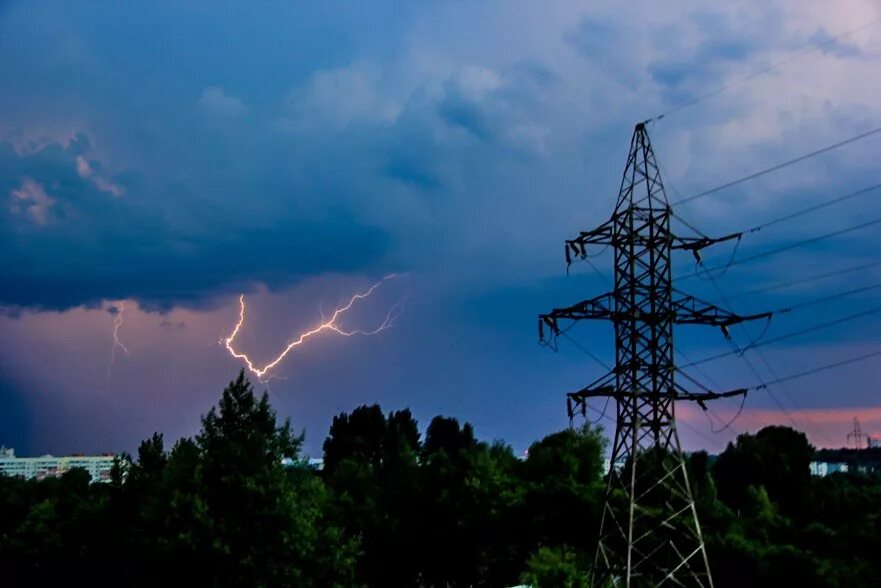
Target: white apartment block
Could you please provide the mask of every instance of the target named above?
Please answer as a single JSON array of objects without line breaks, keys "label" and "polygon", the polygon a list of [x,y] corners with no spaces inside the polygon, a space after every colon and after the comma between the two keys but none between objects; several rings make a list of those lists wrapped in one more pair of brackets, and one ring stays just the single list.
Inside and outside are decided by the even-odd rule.
[{"label": "white apartment block", "polygon": [[82,455],[75,455],[59,457],[48,455],[37,457],[17,457],[11,448],[0,447],[0,474],[10,476],[41,480],[47,477],[59,476],[74,468],[81,468],[87,471],[93,483],[109,481],[110,473],[115,457],[111,455],[90,456]]},{"label": "white apartment block", "polygon": [[813,476],[824,477],[838,472],[845,473],[849,471],[849,467],[847,463],[829,462],[824,462],[812,461],[810,464],[810,471]]}]

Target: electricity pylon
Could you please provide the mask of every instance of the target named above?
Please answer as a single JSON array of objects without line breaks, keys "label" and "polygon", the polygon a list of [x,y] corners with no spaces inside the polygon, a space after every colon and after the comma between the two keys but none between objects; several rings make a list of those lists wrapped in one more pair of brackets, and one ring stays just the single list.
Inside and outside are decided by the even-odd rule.
[{"label": "electricity pylon", "polygon": [[856,449],[862,449],[865,444],[865,447],[869,447],[869,435],[862,432],[858,418],[854,417],[853,422],[853,431],[847,434],[847,438],[848,446],[852,445]]},{"label": "electricity pylon", "polygon": [[718,325],[727,338],[730,325],[753,319],[770,317],[769,313],[741,316],[673,289],[671,273],[671,253],[675,250],[691,251],[700,262],[700,249],[721,241],[739,238],[739,233],[719,238],[677,236],[670,231],[671,212],[644,122],[636,125],[615,211],[609,221],[565,243],[567,264],[576,256],[586,258],[588,246],[603,245],[614,250],[614,286],[611,292],[539,316],[539,334],[542,341],[548,328],[554,336],[560,333],[561,320],[607,319],[614,323],[616,355],[615,369],[582,390],[567,394],[567,409],[571,421],[576,412],[586,413],[588,398],[609,397],[616,399],[617,413],[610,468],[593,575],[594,585],[648,586],[667,585],[712,587],[712,578],[676,427],[675,401],[692,401],[704,408],[707,400],[746,394],[746,389],[717,392],[705,388],[700,392],[688,391],[674,380],[673,324]]}]

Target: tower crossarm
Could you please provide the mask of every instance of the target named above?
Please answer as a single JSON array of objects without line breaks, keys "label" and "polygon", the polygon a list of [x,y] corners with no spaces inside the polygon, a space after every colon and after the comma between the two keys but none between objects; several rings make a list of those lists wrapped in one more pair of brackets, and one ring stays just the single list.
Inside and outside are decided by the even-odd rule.
[{"label": "tower crossarm", "polygon": [[597,397],[614,397],[616,393],[616,371],[612,370],[586,387],[576,392],[567,393],[567,413],[571,423],[576,412],[580,412],[583,416],[587,416],[587,402],[588,398]]},{"label": "tower crossarm", "polygon": [[613,218],[596,228],[590,231],[583,231],[574,239],[566,240],[565,245],[565,253],[567,265],[572,263],[573,257],[577,257],[583,259],[587,257],[587,251],[588,245],[609,245],[613,244],[614,238],[614,223],[615,219]]},{"label": "tower crossarm", "polygon": [[[577,412],[586,417],[587,413],[588,399],[593,398],[610,397],[620,402],[624,396],[631,398],[641,398],[650,399],[658,394],[651,391],[646,391],[639,393],[618,390],[615,384],[615,370],[590,385],[578,391],[567,393],[567,411],[569,419],[573,419]],[[701,392],[692,392],[675,383],[670,398],[675,401],[689,401],[696,402],[703,410],[707,410],[706,402],[711,400],[746,395],[749,388],[740,388],[720,392],[707,389]]]},{"label": "tower crossarm", "polygon": [[[590,231],[582,231],[575,239],[565,240],[565,253],[567,265],[571,264],[575,258],[584,259],[588,256],[588,245],[608,245],[621,246],[625,245],[630,241],[645,244],[646,240],[641,238],[637,235],[632,235],[621,237],[616,237],[614,230],[618,215],[623,214],[618,212],[609,221]],[[700,250],[715,244],[733,240],[738,240],[742,237],[742,233],[738,232],[714,238],[706,236],[694,237],[682,237],[672,234],[670,235],[671,249],[676,250],[691,251],[697,261],[701,261]]]},{"label": "tower crossarm", "polygon": [[615,306],[615,298],[613,293],[607,293],[602,295],[583,301],[568,307],[554,309],[549,313],[539,315],[538,327],[540,340],[544,340],[544,331],[547,327],[555,335],[560,333],[559,324],[560,320],[606,319],[614,319],[616,315]]},{"label": "tower crossarm", "polygon": [[693,392],[686,389],[677,384],[675,387],[675,395],[674,399],[678,401],[692,401],[697,403],[702,409],[707,410],[705,402],[711,400],[746,395],[749,389],[747,388],[739,388],[720,392],[707,389],[701,392]]},{"label": "tower crossarm", "polygon": [[675,315],[674,320],[677,324],[693,324],[719,326],[728,338],[728,328],[732,325],[752,320],[769,319],[774,313],[766,312],[748,315],[740,315],[721,308],[711,303],[699,299],[690,295],[681,295],[680,298],[672,300],[672,310]]},{"label": "tower crossarm", "polygon": [[[613,384],[587,387],[576,392],[567,393],[567,397],[575,401],[582,401],[589,398],[602,397],[612,397],[617,399],[624,396],[640,398],[642,397],[649,398],[656,396],[656,392],[648,391],[637,393],[630,391],[616,391]],[[693,392],[677,387],[671,399],[678,401],[695,401],[699,403],[706,401],[743,395],[748,392],[748,388],[741,388],[720,392],[713,391]]]},{"label": "tower crossarm", "polygon": [[671,235],[672,240],[671,249],[680,250],[691,251],[698,263],[701,262],[700,250],[715,244],[732,240],[739,240],[742,236],[742,232],[738,232],[715,238],[706,236],[696,237],[680,237],[676,235]]}]

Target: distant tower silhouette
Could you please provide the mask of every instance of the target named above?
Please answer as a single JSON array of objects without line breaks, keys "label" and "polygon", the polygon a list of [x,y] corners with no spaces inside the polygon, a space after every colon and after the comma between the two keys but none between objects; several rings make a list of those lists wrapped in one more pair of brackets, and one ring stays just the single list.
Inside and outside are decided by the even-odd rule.
[{"label": "distant tower silhouette", "polygon": [[575,256],[586,258],[588,246],[603,245],[614,251],[614,286],[611,292],[539,316],[539,335],[542,340],[548,328],[554,337],[560,333],[560,320],[606,319],[614,323],[616,360],[613,370],[582,390],[566,395],[570,421],[576,412],[586,415],[588,398],[613,397],[617,405],[616,427],[611,452],[611,461],[592,586],[681,586],[712,587],[711,575],[677,431],[674,411],[675,401],[692,401],[703,407],[707,400],[745,394],[745,388],[720,393],[703,387],[703,392],[688,391],[673,379],[679,369],[674,365],[673,324],[718,325],[727,338],[730,325],[770,315],[739,316],[676,290],[672,283],[671,255],[674,250],[690,251],[699,260],[699,250],[718,242],[739,237],[738,233],[717,239],[706,237],[679,237],[670,230],[671,212],[644,122],[635,127],[617,203],[611,218],[594,230],[581,232],[579,236],[566,242],[567,263]]},{"label": "distant tower silhouette", "polygon": [[853,430],[847,436],[847,440],[848,446],[852,446],[856,449],[868,448],[870,445],[870,436],[862,431],[858,418],[854,416],[853,421]]}]

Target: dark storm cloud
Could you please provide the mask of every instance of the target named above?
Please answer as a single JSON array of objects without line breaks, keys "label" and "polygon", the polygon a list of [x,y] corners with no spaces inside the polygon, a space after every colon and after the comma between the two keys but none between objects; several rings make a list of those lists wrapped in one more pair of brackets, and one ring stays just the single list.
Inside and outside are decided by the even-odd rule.
[{"label": "dark storm cloud", "polygon": [[[0,234],[0,305],[57,309],[121,298],[136,298],[149,308],[194,305],[257,282],[280,287],[317,273],[402,269],[441,258],[467,268],[473,259],[468,249],[479,245],[489,263],[515,258],[550,240],[533,230],[554,217],[553,207],[537,207],[541,192],[553,193],[559,209],[582,205],[582,185],[599,177],[614,185],[614,174],[583,175],[583,161],[598,169],[621,165],[608,146],[629,132],[634,110],[618,106],[624,91],[607,103],[594,99],[611,84],[650,79],[673,104],[706,91],[771,43],[777,10],[745,20],[728,13],[700,12],[636,35],[627,19],[599,14],[575,17],[576,27],[555,34],[590,67],[584,81],[589,99],[573,112],[561,97],[577,94],[582,75],[557,65],[554,53],[483,59],[486,47],[455,63],[427,69],[408,51],[408,13],[393,9],[328,11],[316,6],[293,12],[283,3],[261,5],[234,19],[229,11],[181,9],[187,35],[161,26],[169,8],[134,3],[129,8],[75,9],[62,2],[53,13],[25,4],[8,16],[0,48],[17,58],[0,64],[0,82],[16,91],[0,97],[0,108],[27,131],[29,124],[48,125],[52,140],[29,145],[21,133],[0,144],[0,219],[8,230]],[[80,133],[68,142],[51,131],[56,111]],[[710,151],[710,135],[691,139],[695,155]],[[603,107],[602,115],[586,135],[581,120]],[[507,217],[504,223],[485,223],[501,210]],[[46,33],[57,34],[58,44],[45,44]],[[552,157],[544,158],[550,136]],[[367,15],[375,26],[360,26]]]},{"label": "dark storm cloud", "polygon": [[670,92],[674,92],[681,86],[716,84],[730,72],[731,67],[747,62],[755,53],[769,46],[768,32],[773,25],[767,18],[751,27],[737,26],[733,18],[719,14],[701,12],[690,17],[687,24],[700,32],[699,42],[692,46],[681,46],[671,31],[655,34],[655,44],[671,43],[675,50],[662,59],[656,60],[648,65],[647,72],[654,81]]},{"label": "dark storm cloud", "polygon": [[858,46],[849,41],[848,37],[837,38],[832,36],[829,32],[824,29],[819,29],[810,38],[811,43],[816,46],[821,47],[823,52],[829,53],[844,58],[852,58],[863,57],[864,54]]},{"label": "dark storm cloud", "polygon": [[[76,163],[90,147],[85,137],[79,135],[66,146],[51,144],[30,153],[19,153],[10,142],[0,144],[0,192],[5,202],[0,211],[0,222],[9,229],[0,235],[0,304],[33,309],[63,309],[80,305],[96,305],[103,299],[136,298],[147,307],[165,308],[178,303],[195,304],[211,294],[259,281],[275,287],[304,276],[320,272],[364,269],[381,257],[390,243],[387,235],[380,229],[369,227],[338,211],[332,218],[311,220],[282,215],[254,224],[245,216],[208,207],[182,220],[169,221],[162,200],[140,190],[138,177],[118,185],[127,191],[122,197],[96,185],[91,175],[82,178]],[[45,195],[45,200],[37,203],[14,195],[31,185],[33,193]],[[183,200],[191,196],[184,192],[175,195]],[[100,174],[100,167],[94,164],[92,174]],[[43,207],[38,215],[33,213],[36,207]]]},{"label": "dark storm cloud", "polygon": [[545,91],[552,81],[551,74],[544,68],[519,64],[500,74],[482,68],[467,68],[444,80],[435,93],[429,93],[425,87],[413,91],[393,125],[380,130],[380,145],[387,144],[384,170],[390,177],[426,191],[442,188],[446,176],[455,176],[452,172],[470,159],[469,154],[478,154],[479,162],[504,161],[514,146],[504,135],[512,126],[531,119],[536,96]]},{"label": "dark storm cloud", "polygon": [[[27,3],[9,4],[0,25],[0,85],[10,91],[0,94],[0,236],[0,302],[9,313],[19,309],[57,309],[96,304],[102,299],[135,298],[151,309],[203,302],[212,295],[258,282],[278,287],[318,273],[377,270],[394,237],[353,202],[351,186],[364,184],[346,144],[324,144],[321,132],[307,138],[282,132],[279,122],[287,116],[284,94],[319,70],[347,63],[357,54],[378,58],[393,50],[396,28],[407,19],[408,8],[375,6],[331,9],[318,5],[297,7],[281,1],[255,5],[239,14],[207,5],[140,2],[86,6],[59,2],[41,7]],[[382,27],[358,27],[367,15],[381,19]],[[172,20],[185,24],[183,29],[166,26]]]},{"label": "dark storm cloud", "polygon": [[608,58],[613,53],[609,49],[621,40],[624,29],[619,22],[611,20],[602,20],[595,18],[584,18],[574,30],[568,33],[567,40],[585,57],[599,60]]},{"label": "dark storm cloud", "polygon": [[[375,118],[372,112],[338,122],[350,107],[358,114],[357,95],[343,105],[315,101],[307,94],[290,96],[295,105],[313,104],[307,109],[253,108],[246,99],[214,86],[191,98],[190,118],[130,122],[135,171],[111,173],[85,135],[79,134],[66,144],[19,145],[11,140],[0,144],[0,196],[10,204],[0,211],[3,223],[11,229],[0,238],[0,301],[10,313],[22,309],[61,309],[125,298],[137,299],[144,308],[164,310],[178,304],[199,305],[222,293],[236,292],[256,282],[279,288],[311,275],[336,272],[385,272],[388,253],[398,246],[394,269],[402,269],[445,247],[444,233],[457,228],[437,221],[471,196],[456,191],[439,194],[450,178],[482,173],[484,162],[499,163],[533,153],[538,147],[532,134],[513,132],[530,123],[550,74],[538,66],[516,66],[502,73],[479,67],[466,67],[435,84],[421,84],[406,94],[401,110],[391,118]],[[389,179],[402,185],[401,198],[390,196]],[[353,76],[348,67],[317,75]],[[413,207],[427,211],[418,221],[408,217]],[[419,239],[422,255],[414,254],[414,238]],[[489,204],[497,194],[487,193],[481,197]],[[326,122],[316,127],[313,121],[322,115]]]},{"label": "dark storm cloud", "polygon": [[[50,1],[13,3],[0,22],[0,222],[0,302],[21,315],[5,323],[0,341],[0,397],[17,416],[25,410],[7,399],[25,399],[42,447],[73,432],[92,446],[135,447],[141,432],[188,433],[237,365],[216,342],[237,319],[236,292],[263,282],[280,298],[274,307],[254,295],[249,350],[270,356],[277,342],[259,327],[261,319],[278,327],[277,340],[318,311],[313,301],[334,296],[337,278],[345,292],[389,271],[409,270],[413,296],[397,327],[368,342],[328,340],[328,346],[289,363],[291,381],[273,381],[274,398],[319,441],[332,413],[365,402],[414,407],[424,419],[443,412],[475,421],[480,431],[525,445],[565,421],[561,396],[603,373],[572,345],[561,344],[559,356],[536,348],[535,314],[602,292],[608,286],[582,265],[566,278],[561,241],[607,219],[616,197],[634,122],[698,97],[804,47],[821,22],[832,35],[872,19],[870,2],[846,19],[839,9],[753,3],[688,4],[560,3],[549,9],[534,2],[310,4],[267,0],[240,7],[225,3],[140,1],[95,3]],[[667,189],[689,195],[878,124],[876,48],[864,38],[851,40],[866,52],[856,59],[835,44],[651,126]],[[725,234],[875,181],[874,145],[866,142],[687,205],[695,225],[712,235]],[[757,264],[737,265],[720,277],[722,287],[742,290],[865,259],[877,234],[858,234]],[[750,235],[738,252],[745,255],[877,216],[877,206],[869,199]],[[126,298],[121,338],[133,350],[113,367],[113,398],[89,394],[104,390],[114,319],[105,312],[28,313],[95,303]],[[613,356],[613,338],[603,325],[570,333],[607,361]],[[780,307],[823,293],[813,290],[753,300],[756,311]],[[691,335],[676,338],[688,350],[726,345],[717,331]],[[807,326],[817,317],[795,313],[771,326],[770,336]],[[691,280],[688,292],[715,301],[719,295],[706,281]],[[708,263],[725,263],[732,254],[722,246],[707,254]],[[743,371],[733,366],[724,382],[744,386]],[[145,318],[141,310],[200,305]],[[785,365],[790,374],[822,355]],[[611,260],[595,259],[601,273],[610,275]],[[694,271],[687,254],[676,270]],[[823,292],[850,287],[830,281]],[[36,360],[46,356],[55,369],[47,370]],[[14,377],[25,384],[4,389]]]},{"label": "dark storm cloud", "polygon": [[481,110],[480,105],[456,93],[449,93],[439,105],[439,112],[443,120],[449,125],[462,128],[482,141],[491,138],[491,132],[487,114]]}]

